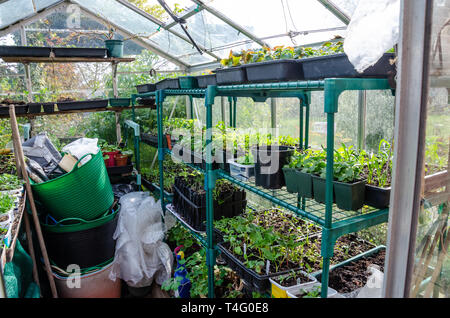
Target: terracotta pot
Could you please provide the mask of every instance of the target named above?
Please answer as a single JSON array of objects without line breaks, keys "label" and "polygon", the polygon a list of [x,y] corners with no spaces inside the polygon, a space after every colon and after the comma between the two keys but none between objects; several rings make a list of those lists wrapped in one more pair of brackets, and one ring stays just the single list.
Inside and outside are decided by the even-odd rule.
[{"label": "terracotta pot", "polygon": [[113,267],[114,262],[95,272],[83,275],[80,276],[80,283],[79,288],[72,288],[71,284],[75,281],[75,277],[63,277],[53,273],[59,298],[120,298],[121,294],[121,280],[117,277],[115,281],[110,280],[108,277]]},{"label": "terracotta pot", "polygon": [[117,156],[116,154],[115,161],[115,166],[125,166],[127,165],[128,157],[127,155],[118,154]]},{"label": "terracotta pot", "polygon": [[113,152],[103,152],[103,156],[108,155],[109,157],[109,159],[105,160],[106,167],[112,167],[116,165],[115,163],[115,159],[116,155],[120,153],[119,151],[115,151]]}]

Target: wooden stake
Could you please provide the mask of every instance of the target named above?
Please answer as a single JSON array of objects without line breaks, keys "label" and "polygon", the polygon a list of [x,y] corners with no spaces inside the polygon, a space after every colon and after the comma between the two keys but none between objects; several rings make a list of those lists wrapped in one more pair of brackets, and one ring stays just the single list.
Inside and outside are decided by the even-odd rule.
[{"label": "wooden stake", "polygon": [[[30,225],[29,221],[28,214],[24,206],[23,217],[25,221],[25,226],[27,241],[28,250],[32,259],[33,267],[33,277],[37,285],[40,287],[40,284],[38,275],[36,259],[34,251],[33,242]],[[15,155],[16,165],[17,174],[20,179],[22,174],[21,166],[18,153],[17,152],[18,147],[17,140],[13,137],[14,157]],[[19,231],[19,228],[16,229]],[[11,126],[13,125],[11,122]],[[19,143],[20,145],[20,138]]]},{"label": "wooden stake", "polygon": [[44,261],[45,267],[48,277],[53,298],[58,298],[56,287],[52,273],[49,260],[38,217],[33,195],[28,176],[24,159],[23,151],[21,143],[20,138],[15,112],[14,106],[10,104],[9,110],[12,133],[13,140],[16,144],[16,149],[15,149],[25,183],[28,198],[32,212],[36,233],[39,243]]}]

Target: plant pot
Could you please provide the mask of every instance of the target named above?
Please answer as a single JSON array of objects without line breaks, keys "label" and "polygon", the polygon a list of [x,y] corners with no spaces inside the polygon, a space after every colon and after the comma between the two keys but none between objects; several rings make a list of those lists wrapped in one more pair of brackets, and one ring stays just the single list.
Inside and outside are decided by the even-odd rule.
[{"label": "plant pot", "polygon": [[370,67],[361,74],[357,72],[349,60],[346,54],[339,54],[303,59],[301,61],[302,63],[305,80],[314,80],[328,78],[346,78],[365,77],[386,78],[395,75],[395,66],[391,65],[389,61],[395,57],[395,54],[391,53],[386,53],[376,64]]},{"label": "plant pot", "polygon": [[144,84],[135,86],[138,93],[139,94],[150,92],[152,92],[156,90],[156,84],[148,83],[150,84]]},{"label": "plant pot", "polygon": [[28,103],[28,113],[33,114],[39,113],[41,112],[42,104],[43,103]]},{"label": "plant pot", "polygon": [[300,272],[304,277],[308,277],[309,281],[298,284],[296,284],[289,286],[284,286],[276,281],[275,280],[280,277],[284,277],[290,274],[279,275],[281,276],[275,277],[269,278],[269,280],[271,284],[271,292],[272,298],[288,298],[287,292],[294,292],[303,288],[305,288],[316,283],[317,279],[311,275],[303,271],[297,271]]},{"label": "plant pot", "polygon": [[300,60],[288,59],[279,60],[269,61],[257,63],[248,64],[245,66],[248,82],[278,82],[298,80],[303,80],[304,78],[302,65]]},{"label": "plant pot", "polygon": [[9,228],[11,221],[11,219],[9,211],[3,214],[0,214],[1,221],[0,222],[0,228],[6,229],[10,229]]},{"label": "plant pot", "polygon": [[243,84],[247,82],[247,78],[245,68],[241,66],[237,66],[239,67],[233,67],[221,69],[217,69],[215,70],[216,76],[216,80],[218,85],[242,84]]},{"label": "plant pot", "polygon": [[98,270],[88,274],[80,275],[80,288],[71,288],[67,281],[73,281],[73,276],[65,277],[61,276],[55,273],[53,273],[55,280],[55,284],[60,298],[120,298],[121,294],[121,279],[117,279],[114,281],[108,278],[114,266],[114,261],[112,263]]},{"label": "plant pot", "polygon": [[[314,283],[314,284],[307,286],[303,288],[300,288],[297,290],[288,291],[287,294],[288,298],[302,298],[300,295],[302,290],[304,290],[306,293],[314,289],[314,288],[318,288],[321,289],[321,284],[319,283]],[[338,295],[337,291],[329,287],[328,286],[328,291],[327,298],[334,298]],[[320,296],[316,298],[320,298]]]},{"label": "plant pot", "polygon": [[350,211],[356,211],[363,207],[364,202],[365,188],[365,181],[360,181],[352,183],[346,183],[335,181],[334,180],[333,185],[335,196],[336,203],[337,207],[343,210]]},{"label": "plant pot", "polygon": [[157,83],[156,84],[156,88],[157,90],[168,89],[179,89],[180,87],[178,78],[167,78],[163,80],[162,80]]},{"label": "plant pot", "polygon": [[105,45],[108,57],[114,57],[119,58],[123,57],[123,41],[121,40],[105,40]]},{"label": "plant pot", "polygon": [[115,157],[115,166],[120,167],[125,166],[127,165],[128,157],[127,155],[123,155],[119,153]]},{"label": "plant pot", "polygon": [[0,46],[0,56],[3,57],[50,57],[51,49],[50,47],[38,47],[16,46]]},{"label": "plant pot", "polygon": [[76,48],[64,47],[66,48],[60,47],[62,48],[54,48],[52,49],[55,55],[55,57],[79,57],[100,58],[105,58],[106,56],[106,49],[102,48]]},{"label": "plant pot", "polygon": [[209,74],[211,75],[207,75],[197,76],[198,86],[200,88],[206,88],[210,85],[217,85],[216,75],[214,74]]},{"label": "plant pot", "polygon": [[196,77],[192,76],[184,76],[178,78],[179,82],[179,85],[180,89],[191,89],[198,88],[198,82]]},{"label": "plant pot", "polygon": [[55,109],[55,103],[51,102],[47,103],[43,103],[42,105],[45,113],[53,113]]},{"label": "plant pot", "polygon": [[143,298],[148,295],[151,291],[152,290],[152,286],[136,287],[131,286],[127,285],[128,290],[130,294],[134,297],[139,298]]},{"label": "plant pot", "polygon": [[299,181],[296,176],[296,169],[290,168],[282,168],[283,171],[286,184],[286,188],[289,193],[297,193],[298,191],[298,181]]},{"label": "plant pot", "polygon": [[133,165],[128,162],[125,165],[121,166],[107,167],[107,172],[110,177],[119,175],[130,174],[133,170]]},{"label": "plant pot", "polygon": [[109,156],[109,159],[106,159],[105,162],[106,167],[112,167],[116,165],[115,162],[115,158],[118,153],[119,155],[119,151],[115,151],[113,152],[103,152],[103,156]]},{"label": "plant pot", "polygon": [[286,185],[282,169],[288,162],[294,151],[294,147],[282,146],[259,146],[250,148],[255,159],[255,185],[268,189],[279,189]]},{"label": "plant pot", "polygon": [[109,105],[112,107],[129,107],[131,102],[131,99],[129,98],[110,98],[109,101]]},{"label": "plant pot", "polygon": [[[326,201],[326,179],[313,175],[312,174],[313,194],[314,198],[316,202],[323,203],[323,205]],[[333,193],[333,202],[335,201],[334,198],[334,190]]]},{"label": "plant pot", "polygon": [[58,109],[62,111],[73,110],[95,109],[98,108],[107,108],[108,104],[108,99],[103,99],[105,100],[93,100],[77,101],[57,102]]},{"label": "plant pot", "polygon": [[384,209],[389,207],[391,187],[387,188],[382,188],[367,184],[365,186],[365,196],[364,203],[367,205],[374,207],[378,209]]},{"label": "plant pot", "polygon": [[143,106],[147,106],[151,109],[156,109],[156,102],[154,97],[149,97],[145,98],[138,98],[137,101],[138,104]]}]

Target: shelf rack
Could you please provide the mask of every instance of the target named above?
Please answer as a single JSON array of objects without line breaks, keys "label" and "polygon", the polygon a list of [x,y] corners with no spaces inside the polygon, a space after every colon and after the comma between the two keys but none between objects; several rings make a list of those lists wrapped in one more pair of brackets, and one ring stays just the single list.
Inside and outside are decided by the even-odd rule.
[{"label": "shelf rack", "polygon": [[[193,98],[204,98],[206,110],[206,168],[204,172],[207,204],[206,223],[206,263],[208,267],[208,297],[214,297],[214,269],[215,259],[218,253],[214,242],[213,227],[213,197],[212,193],[217,179],[224,178],[240,187],[264,198],[276,205],[286,208],[301,217],[309,220],[322,228],[322,239],[321,254],[323,258],[322,281],[322,297],[327,298],[327,291],[330,262],[336,240],[343,235],[356,232],[375,225],[387,222],[389,209],[378,210],[371,208],[358,211],[342,211],[333,204],[333,193],[334,127],[335,115],[338,111],[338,103],[339,97],[344,91],[353,90],[391,90],[388,79],[350,78],[333,78],[324,80],[219,86],[209,86],[205,89],[160,90],[149,93],[132,95],[132,104],[139,97],[155,96],[157,109],[158,133],[158,155],[160,174],[160,189],[164,188],[163,171],[163,162],[165,155],[172,152],[163,147],[163,102],[166,97],[184,95]],[[212,169],[212,109],[214,105],[214,98],[219,96],[228,97],[230,104],[230,110],[234,108],[229,121],[235,124],[237,97],[250,97],[256,102],[263,102],[270,98],[297,98],[300,103],[300,146],[305,148],[309,146],[308,142],[310,94],[313,91],[324,91],[324,111],[327,116],[327,137],[326,204],[320,204],[314,201],[299,197],[295,194],[290,194],[284,190],[266,190],[251,183],[237,180],[224,171]],[[164,192],[160,190],[162,208],[165,212],[167,204],[164,199]]]}]

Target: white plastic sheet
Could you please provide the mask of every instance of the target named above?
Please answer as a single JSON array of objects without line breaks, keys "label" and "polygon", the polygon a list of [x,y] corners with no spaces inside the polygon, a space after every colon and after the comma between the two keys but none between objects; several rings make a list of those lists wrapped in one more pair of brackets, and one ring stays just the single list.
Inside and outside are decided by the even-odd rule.
[{"label": "white plastic sheet", "polygon": [[357,296],[357,298],[381,298],[382,294],[382,289],[384,277],[384,273],[380,271],[379,266],[375,265],[370,265],[367,270],[372,274],[368,279],[366,284],[361,290]]},{"label": "white plastic sheet", "polygon": [[118,277],[126,281],[129,286],[136,287],[141,287],[150,286],[154,280],[159,284],[170,278],[173,261],[173,256],[169,247],[162,241],[165,234],[166,228],[162,218],[163,213],[161,208],[160,201],[157,201],[146,192],[131,192],[121,197],[120,201],[121,207],[118,223],[114,236],[116,240],[115,265],[110,274],[110,279],[114,280]]},{"label": "white plastic sheet", "polygon": [[[97,154],[100,149],[97,145],[98,141],[98,138],[80,138],[63,147],[62,151],[70,154],[78,159],[82,157],[87,154]],[[80,163],[82,165],[88,162],[91,158],[91,156],[86,156]]]},{"label": "white plastic sheet", "polygon": [[344,44],[344,50],[350,61],[358,72],[362,72],[369,67],[375,64],[382,56],[387,51],[391,49],[398,43],[399,39],[400,11],[400,0],[360,0],[347,29],[347,33]]}]

